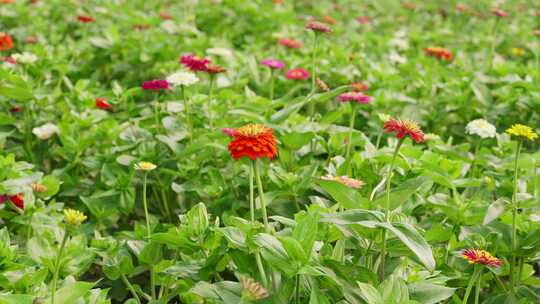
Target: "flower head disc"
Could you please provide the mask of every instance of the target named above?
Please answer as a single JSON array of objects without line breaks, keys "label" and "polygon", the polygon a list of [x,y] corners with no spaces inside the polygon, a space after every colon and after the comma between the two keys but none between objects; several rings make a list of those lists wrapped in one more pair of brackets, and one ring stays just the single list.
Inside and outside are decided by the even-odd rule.
[{"label": "flower head disc", "polygon": [[66,223],[73,226],[78,226],[87,219],[87,216],[83,213],[77,210],[69,209],[64,209],[64,218]]},{"label": "flower head disc", "polygon": [[154,169],[158,167],[154,164],[150,162],[142,161],[140,161],[134,165],[135,170],[143,171],[147,171],[146,172],[154,170]]},{"label": "flower head disc", "polygon": [[237,160],[245,156],[252,160],[266,157],[270,159],[274,158],[277,153],[276,141],[272,129],[266,126],[258,124],[249,124],[233,130],[235,132],[231,132],[233,139],[228,145],[228,149],[233,158]]},{"label": "flower head disc", "polygon": [[462,257],[467,260],[471,264],[479,264],[498,268],[502,265],[502,261],[499,259],[493,256],[488,252],[484,250],[472,249],[468,249],[461,253]]},{"label": "flower head disc", "polygon": [[396,138],[400,139],[408,135],[417,143],[420,143],[424,141],[424,134],[419,125],[414,121],[406,119],[399,119],[391,118],[384,123],[384,128],[387,133],[396,133]]},{"label": "flower head disc", "polygon": [[528,126],[520,124],[515,124],[510,128],[505,131],[510,135],[513,135],[519,137],[533,141],[534,140],[538,137],[537,133],[531,128]]}]

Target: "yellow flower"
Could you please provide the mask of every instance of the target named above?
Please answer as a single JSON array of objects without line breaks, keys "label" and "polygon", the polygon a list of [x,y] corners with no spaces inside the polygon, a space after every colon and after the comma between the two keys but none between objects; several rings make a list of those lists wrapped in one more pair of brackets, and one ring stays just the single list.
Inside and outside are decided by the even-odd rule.
[{"label": "yellow flower", "polygon": [[516,136],[525,138],[532,141],[539,137],[538,136],[535,131],[531,128],[525,125],[519,124],[513,124],[512,127],[506,130],[506,133]]},{"label": "yellow flower", "polygon": [[525,55],[525,50],[523,48],[519,48],[515,47],[511,49],[512,56],[513,55],[519,57],[521,57]]},{"label": "yellow flower", "polygon": [[79,211],[71,209],[64,209],[64,218],[66,223],[70,225],[77,226],[78,226],[87,219],[87,216],[83,213]]},{"label": "yellow flower", "polygon": [[153,170],[158,167],[157,166],[150,162],[143,161],[136,163],[134,166],[135,170],[145,171],[149,171]]}]

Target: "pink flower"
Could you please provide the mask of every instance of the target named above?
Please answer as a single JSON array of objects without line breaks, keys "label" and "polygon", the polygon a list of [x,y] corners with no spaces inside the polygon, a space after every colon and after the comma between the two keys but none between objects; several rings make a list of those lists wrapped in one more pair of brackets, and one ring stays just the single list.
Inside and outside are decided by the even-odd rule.
[{"label": "pink flower", "polygon": [[150,80],[152,81],[147,81],[143,82],[142,87],[143,90],[153,90],[157,91],[158,90],[168,90],[169,88],[169,83],[165,80]]},{"label": "pink flower", "polygon": [[304,80],[310,77],[310,73],[304,69],[302,68],[294,68],[296,69],[291,69],[287,71],[285,75],[288,79],[293,80]]},{"label": "pink flower", "polygon": [[371,96],[365,95],[363,93],[359,92],[349,92],[341,94],[340,94],[337,99],[341,102],[348,102],[352,101],[363,104],[369,104],[372,98]]},{"label": "pink flower", "polygon": [[316,21],[309,21],[305,26],[306,29],[308,29],[312,30],[316,32],[328,33],[332,32],[332,30],[328,24]]},{"label": "pink flower", "polygon": [[360,16],[356,18],[357,22],[361,24],[368,24],[370,22],[370,18],[367,16]]},{"label": "pink flower", "polygon": [[297,49],[302,47],[302,43],[299,41],[293,38],[281,38],[283,39],[279,39],[278,43],[283,46],[293,49]]},{"label": "pink flower", "polygon": [[492,8],[491,11],[492,14],[498,17],[506,17],[510,14],[509,13],[501,9],[497,8]]},{"label": "pink flower", "polygon": [[262,64],[272,69],[280,69],[284,67],[284,63],[280,61],[268,58],[261,61]]},{"label": "pink flower", "polygon": [[237,135],[237,131],[235,129],[229,128],[224,128],[223,127],[222,132],[225,134],[231,137],[233,137]]},{"label": "pink flower", "polygon": [[211,61],[209,59],[196,56],[192,54],[185,54],[187,55],[182,55],[179,62],[190,70],[194,72],[201,71],[206,71],[208,67],[208,65]]}]

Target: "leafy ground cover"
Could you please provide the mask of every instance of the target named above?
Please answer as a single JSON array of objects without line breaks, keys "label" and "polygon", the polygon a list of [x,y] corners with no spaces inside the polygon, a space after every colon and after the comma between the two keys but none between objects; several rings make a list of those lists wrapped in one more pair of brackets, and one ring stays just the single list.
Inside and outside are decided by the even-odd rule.
[{"label": "leafy ground cover", "polygon": [[138,0],[50,1],[0,0],[0,304],[205,303],[407,304],[462,303],[540,303],[540,223],[537,131],[540,111],[540,5],[534,1],[318,1],[222,0],[148,1]]}]

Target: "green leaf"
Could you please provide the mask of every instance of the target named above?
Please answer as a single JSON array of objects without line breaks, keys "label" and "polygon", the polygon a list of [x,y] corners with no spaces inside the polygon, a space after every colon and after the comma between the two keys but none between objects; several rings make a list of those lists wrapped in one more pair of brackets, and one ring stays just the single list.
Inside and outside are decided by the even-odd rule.
[{"label": "green leaf", "polygon": [[367,303],[372,304],[385,304],[381,295],[377,289],[373,286],[372,285],[360,282],[357,282],[358,286],[360,289],[360,294],[361,296]]},{"label": "green leaf", "polygon": [[324,180],[320,179],[316,181],[321,187],[325,191],[340,205],[347,209],[357,209],[368,204],[368,200],[360,195],[358,191],[352,188],[346,186],[336,181],[330,180]]},{"label": "green leaf", "polygon": [[7,295],[0,295],[0,304],[33,304],[34,296],[30,295],[17,295],[9,294]]},{"label": "green leaf", "polygon": [[[88,282],[73,282],[65,285],[56,292],[55,297],[55,304],[78,304],[81,299],[92,289],[95,284]],[[47,304],[51,304],[50,298],[47,298],[45,302]]]},{"label": "green leaf", "polygon": [[291,268],[290,258],[288,255],[286,250],[280,241],[275,237],[269,234],[263,233],[259,233],[254,238],[254,242],[260,247],[261,253],[265,260],[269,262],[272,266],[277,268],[286,274],[287,276],[292,277],[296,272],[296,270]]},{"label": "green leaf", "polygon": [[209,220],[207,211],[206,207],[203,203],[199,203],[190,210],[186,215],[186,225],[190,235],[198,237],[202,236],[205,233],[209,226]]},{"label": "green leaf", "polygon": [[400,223],[396,223],[392,224],[385,222],[377,223],[378,227],[379,226],[389,230],[405,244],[418,258],[423,265],[430,271],[434,270],[436,264],[433,255],[431,248],[424,238],[418,233],[414,227],[408,224]]},{"label": "green leaf", "polygon": [[504,211],[505,207],[505,203],[503,199],[499,199],[490,204],[486,211],[483,222],[483,225],[486,225],[490,223],[494,220],[498,218]]},{"label": "green leaf", "polygon": [[423,304],[433,304],[440,303],[445,300],[451,297],[454,293],[456,289],[434,284],[428,283],[413,283],[409,285],[409,290],[411,299]]},{"label": "green leaf", "polygon": [[0,86],[0,96],[3,96],[7,98],[12,99],[19,101],[26,101],[31,99],[34,97],[32,94],[30,89],[25,87],[5,86]]}]

